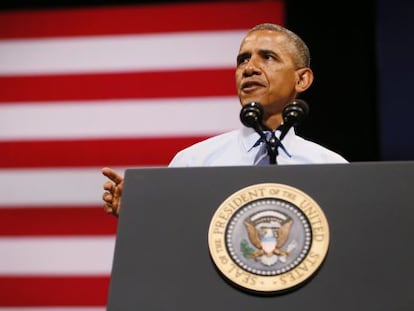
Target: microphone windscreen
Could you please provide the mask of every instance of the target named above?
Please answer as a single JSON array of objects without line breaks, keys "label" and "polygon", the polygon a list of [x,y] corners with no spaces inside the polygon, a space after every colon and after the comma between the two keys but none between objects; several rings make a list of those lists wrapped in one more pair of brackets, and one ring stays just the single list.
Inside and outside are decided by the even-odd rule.
[{"label": "microphone windscreen", "polygon": [[283,116],[284,122],[289,124],[292,125],[296,125],[300,123],[309,113],[309,107],[307,103],[303,100],[301,99],[296,99],[293,102],[285,107],[282,114]]},{"label": "microphone windscreen", "polygon": [[248,104],[243,106],[240,113],[240,119],[243,124],[248,127],[255,128],[256,128],[261,125],[263,117],[263,110],[262,105],[256,102],[252,102]]}]

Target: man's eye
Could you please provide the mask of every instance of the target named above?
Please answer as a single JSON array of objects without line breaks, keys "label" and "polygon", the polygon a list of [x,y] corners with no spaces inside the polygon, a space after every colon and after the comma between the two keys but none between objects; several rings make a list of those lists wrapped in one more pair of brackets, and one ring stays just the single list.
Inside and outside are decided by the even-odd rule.
[{"label": "man's eye", "polygon": [[240,65],[248,62],[249,58],[246,56],[241,56],[243,57],[238,57],[237,60],[237,65]]}]

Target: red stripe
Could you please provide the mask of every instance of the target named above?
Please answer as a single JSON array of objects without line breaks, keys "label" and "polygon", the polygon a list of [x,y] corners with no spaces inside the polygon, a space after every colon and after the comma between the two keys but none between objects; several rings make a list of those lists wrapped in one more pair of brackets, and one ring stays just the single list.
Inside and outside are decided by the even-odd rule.
[{"label": "red stripe", "polygon": [[31,11],[0,12],[0,19],[2,27],[0,27],[0,38],[19,38],[65,36],[100,35],[115,34],[150,33],[201,30],[212,31],[210,30],[244,29],[249,28],[258,23],[267,22],[283,23],[283,15],[284,6],[282,0],[265,1],[250,1],[206,3],[196,4],[178,4],[143,6],[128,6],[93,8],[55,10]]},{"label": "red stripe", "polygon": [[8,307],[39,306],[106,306],[109,287],[109,277],[105,276],[93,277],[64,277],[57,276],[55,277],[0,277],[0,306]]},{"label": "red stripe", "polygon": [[117,218],[106,214],[101,206],[90,206],[86,207],[74,206],[61,206],[33,207],[27,208],[20,206],[4,207],[0,208],[0,236],[49,236],[62,235],[67,236],[112,235],[116,234]]},{"label": "red stripe", "polygon": [[218,96],[235,95],[234,69],[210,69],[208,70],[193,70],[179,71],[127,73],[85,74],[51,75],[7,77],[0,77],[0,102],[8,102],[31,101],[88,100],[106,99],[147,98],[185,97],[204,96]]},{"label": "red stripe", "polygon": [[164,138],[108,139],[97,140],[39,141],[7,142],[0,142],[0,168],[66,167],[109,166],[164,166],[168,164],[176,153],[180,150],[199,141],[206,139],[207,135],[198,137]]}]

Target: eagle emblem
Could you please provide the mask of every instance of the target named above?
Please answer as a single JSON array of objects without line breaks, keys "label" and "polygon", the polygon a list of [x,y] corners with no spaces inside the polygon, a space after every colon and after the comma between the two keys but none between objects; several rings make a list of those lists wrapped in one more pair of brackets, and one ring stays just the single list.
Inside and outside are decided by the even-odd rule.
[{"label": "eagle emblem", "polygon": [[280,212],[272,210],[258,212],[244,220],[244,224],[246,229],[248,238],[251,244],[254,248],[248,246],[248,242],[244,239],[241,243],[241,250],[245,257],[256,260],[260,260],[265,266],[271,266],[277,263],[278,261],[285,262],[290,253],[296,246],[296,241],[291,241],[287,246],[286,244],[289,239],[289,235],[292,227],[293,221],[290,217]]}]

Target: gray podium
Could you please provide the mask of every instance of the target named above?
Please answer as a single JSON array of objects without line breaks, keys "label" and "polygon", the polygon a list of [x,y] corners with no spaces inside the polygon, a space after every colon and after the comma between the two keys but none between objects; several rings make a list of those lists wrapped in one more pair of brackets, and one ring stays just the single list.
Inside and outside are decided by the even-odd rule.
[{"label": "gray podium", "polygon": [[[119,220],[107,308],[110,311],[145,310],[210,310],[387,310],[414,310],[414,182],[414,162],[380,162],[376,163],[358,163],[335,165],[310,165],[254,167],[177,168],[127,169],[122,210]],[[309,281],[299,287],[281,294],[257,295],[241,290],[225,280],[217,270],[210,256],[207,239],[210,222],[217,208],[230,195],[240,189],[256,183],[277,183],[289,185],[299,189],[311,196],[323,209],[330,226],[330,241],[328,254],[319,270]]]}]

